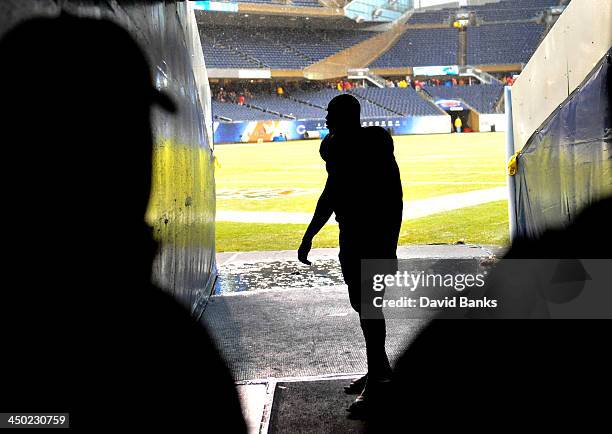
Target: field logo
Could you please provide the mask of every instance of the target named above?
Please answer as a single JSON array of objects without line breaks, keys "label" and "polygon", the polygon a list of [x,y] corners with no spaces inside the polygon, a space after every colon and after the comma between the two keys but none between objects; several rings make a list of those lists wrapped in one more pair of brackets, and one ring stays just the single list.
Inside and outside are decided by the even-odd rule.
[{"label": "field logo", "polygon": [[308,189],[292,188],[253,188],[251,189],[223,189],[217,191],[217,198],[220,199],[261,200],[295,196],[311,193],[313,192]]}]

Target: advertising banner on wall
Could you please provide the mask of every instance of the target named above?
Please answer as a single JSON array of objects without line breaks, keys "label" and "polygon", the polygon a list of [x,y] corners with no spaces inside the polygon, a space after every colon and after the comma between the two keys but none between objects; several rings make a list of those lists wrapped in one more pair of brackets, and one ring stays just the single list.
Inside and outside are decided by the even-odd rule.
[{"label": "advertising banner on wall", "polygon": [[437,106],[443,110],[448,111],[462,111],[467,108],[462,101],[453,99],[439,99],[434,102]]},{"label": "advertising banner on wall", "polygon": [[413,67],[413,75],[418,76],[430,76],[453,75],[459,75],[459,69],[457,65],[449,65],[447,66],[433,66],[417,67]]},{"label": "advertising banner on wall", "polygon": [[[323,119],[304,121],[284,120],[247,121],[239,122],[214,122],[214,140],[215,144],[224,143],[231,143],[266,142],[288,140],[299,140],[318,135],[308,133],[317,132],[319,137],[323,137],[328,131]],[[450,122],[448,116],[442,114],[433,116],[421,116],[389,118],[374,118],[362,120],[362,126],[379,126],[389,129],[393,135],[446,133],[450,132]]]},{"label": "advertising banner on wall", "polygon": [[238,13],[238,2],[229,2],[207,1],[195,1],[193,8],[196,10],[223,12]]}]

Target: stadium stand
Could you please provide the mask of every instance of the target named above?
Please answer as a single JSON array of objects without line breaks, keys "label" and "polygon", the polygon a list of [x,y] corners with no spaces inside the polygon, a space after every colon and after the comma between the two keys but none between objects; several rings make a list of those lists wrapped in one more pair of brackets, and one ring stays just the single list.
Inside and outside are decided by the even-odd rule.
[{"label": "stadium stand", "polygon": [[[367,66],[371,68],[398,68],[402,67],[452,65],[459,62],[459,31],[449,26],[451,19],[458,10],[475,12],[477,22],[467,27],[466,65],[510,65],[526,63],[536,49],[546,26],[537,22],[536,17],[549,7],[560,4],[560,0],[504,0],[499,2],[460,8],[447,8],[414,13],[407,23],[426,25],[415,28],[408,28],[391,48]],[[300,70],[375,35],[375,32],[357,30],[294,28],[213,24],[199,27],[207,66],[213,68],[262,68]],[[440,111],[428,98],[460,99],[480,113],[495,113],[502,90],[502,84],[462,86],[432,86],[431,82],[423,88],[426,93],[420,95],[412,88],[400,88],[354,87],[349,91],[360,99],[362,106],[362,118],[439,115]],[[295,87],[287,85],[283,96],[276,95],[275,89],[253,89],[244,106],[237,105],[235,97],[212,102],[216,120],[227,121],[281,119],[315,120],[325,119],[327,102],[342,92],[332,87],[318,88]],[[313,0],[292,0],[293,5],[324,6]],[[278,0],[244,0],[248,2],[278,4]],[[235,96],[242,91],[235,89]]]},{"label": "stadium stand", "polygon": [[249,60],[250,64],[276,69],[302,69],[311,64],[373,36],[372,32],[360,32],[337,30],[321,30],[301,29],[297,31],[293,28],[244,28],[232,26],[209,26],[200,28],[201,42],[208,57],[206,62],[217,67],[235,68],[235,63],[232,59],[226,60],[223,52],[217,53],[212,47],[224,47]]},{"label": "stadium stand", "polygon": [[[323,89],[313,92],[303,91],[299,91],[293,94],[293,98],[299,101],[325,109],[330,100],[341,93],[340,91],[332,89]],[[362,119],[378,117],[396,117],[399,113],[395,112],[388,108],[382,107],[371,102],[365,99],[361,98],[360,102],[361,106]]]},{"label": "stadium stand", "polygon": [[[213,112],[216,118],[222,121],[251,120],[277,119],[279,116],[269,112],[277,112],[285,118],[294,118],[299,120],[318,119],[325,119],[327,105],[332,98],[343,92],[333,89],[323,89],[314,91],[307,91],[299,90],[287,96],[267,95],[263,94],[255,95],[249,99],[248,104],[257,108],[251,108],[227,102],[221,103],[217,101],[213,101]],[[354,88],[349,91],[361,101],[362,119],[386,117],[409,116],[440,115],[440,111],[433,105],[422,98],[411,88],[382,88],[370,87],[368,88]]]},{"label": "stadium stand", "polygon": [[324,7],[324,5],[320,4],[318,1],[314,0],[291,0],[291,4],[295,6],[308,7]]},{"label": "stadium stand", "polygon": [[422,89],[435,98],[454,99],[459,99],[463,101],[480,113],[495,113],[495,107],[502,93],[503,88],[503,84],[479,84],[470,86],[455,86],[451,87],[441,86],[426,86]]},{"label": "stadium stand", "polygon": [[535,17],[545,9],[559,4],[559,0],[502,0],[504,1],[475,6],[471,5],[466,7],[456,8],[446,8],[437,10],[419,11],[415,12],[408,20],[408,24],[444,24],[449,23],[452,16],[458,12],[474,12],[478,19],[487,22],[499,22],[525,20],[533,19]]},{"label": "stadium stand", "polygon": [[253,98],[251,103],[268,110],[275,111],[300,120],[309,119],[323,119],[326,115],[326,111],[318,107],[311,106],[292,99],[272,95],[268,96],[259,95]]},{"label": "stadium stand", "polygon": [[[249,107],[231,103],[225,102],[212,101],[212,105],[213,117],[218,120],[229,121],[254,120],[258,120],[279,119],[278,115]],[[224,120],[220,117],[226,118]]]},{"label": "stadium stand", "polygon": [[477,17],[487,22],[497,22],[521,20],[526,20],[534,18],[545,9],[552,6],[558,5],[559,0],[505,0],[498,3],[493,3],[477,6],[472,6],[467,9],[475,12]]},{"label": "stadium stand", "polygon": [[263,65],[255,60],[249,58],[237,50],[226,47],[202,34],[201,36],[202,46],[206,63],[209,68],[261,68]]},{"label": "stadium stand", "polygon": [[[316,0],[291,0],[286,2],[287,5],[295,6],[300,7],[326,7],[320,3]],[[278,0],[237,0],[238,3],[255,3],[268,4],[281,5],[286,3]]]},{"label": "stadium stand", "polygon": [[458,10],[455,8],[445,8],[445,9],[429,11],[424,11],[420,12],[418,11],[411,15],[408,21],[408,24],[441,24],[450,21],[451,14],[456,12]]},{"label": "stadium stand", "polygon": [[533,23],[505,23],[501,24],[493,24],[468,27],[467,32],[467,63],[471,65],[496,64],[526,63],[536,49],[544,30],[544,25]]},{"label": "stadium stand", "polygon": [[486,22],[500,22],[524,20],[532,19],[538,15],[542,10],[538,8],[532,8],[518,9],[512,8],[514,9],[494,9],[477,11],[476,16]]},{"label": "stadium stand", "polygon": [[277,36],[278,40],[291,46],[294,50],[311,59],[313,63],[330,56],[342,50],[350,47],[375,35],[377,33],[369,32],[359,32],[342,30],[300,29],[299,33],[294,30],[282,32]]},{"label": "stadium stand", "polygon": [[[275,37],[279,34],[279,29],[253,28],[245,28],[225,26],[221,27],[212,26],[200,29],[201,38],[203,46],[211,41],[215,44],[230,47],[245,57],[250,58],[261,67],[267,67],[281,69],[301,69],[308,65],[311,61],[288,47],[277,42]],[[215,56],[214,63],[224,65],[223,57]],[[231,67],[229,65],[220,67]]]},{"label": "stadium stand", "polygon": [[371,64],[370,67],[377,68],[393,67],[449,65],[457,63],[457,51],[458,43],[457,30],[450,28],[436,28],[434,29],[408,29],[391,48]]},{"label": "stadium stand", "polygon": [[439,115],[440,111],[431,104],[421,98],[413,88],[380,88],[370,87],[368,88],[355,88],[350,92],[361,98],[400,114],[409,116],[430,115]]}]

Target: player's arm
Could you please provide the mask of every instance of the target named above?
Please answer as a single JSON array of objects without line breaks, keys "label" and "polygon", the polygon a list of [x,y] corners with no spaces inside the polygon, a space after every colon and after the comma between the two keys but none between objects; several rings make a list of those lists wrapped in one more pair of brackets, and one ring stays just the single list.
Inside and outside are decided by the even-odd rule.
[{"label": "player's arm", "polygon": [[328,221],[333,212],[330,198],[329,177],[326,183],[326,185],[319,199],[312,219],[304,235],[300,246],[298,250],[298,259],[304,263],[310,265],[310,261],[308,261],[307,257],[312,245],[312,240]]}]

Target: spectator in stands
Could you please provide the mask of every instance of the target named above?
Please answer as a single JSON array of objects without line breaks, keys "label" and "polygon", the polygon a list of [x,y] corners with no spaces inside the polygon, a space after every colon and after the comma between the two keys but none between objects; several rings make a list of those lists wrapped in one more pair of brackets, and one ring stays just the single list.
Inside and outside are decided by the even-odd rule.
[{"label": "spectator in stands", "polygon": [[279,85],[277,88],[277,94],[278,96],[282,96],[284,95],[284,91],[283,87]]},{"label": "spectator in stands", "polygon": [[408,82],[407,84],[406,80],[402,79],[403,80],[399,81],[398,86],[400,88],[407,88],[408,86]]},{"label": "spectator in stands", "polygon": [[221,87],[217,95],[217,100],[220,102],[225,102],[226,100],[225,96],[226,96],[225,92],[223,87]]},{"label": "spectator in stands", "polygon": [[245,98],[243,94],[240,94],[238,97],[238,104],[240,105],[244,105],[245,101]]}]

